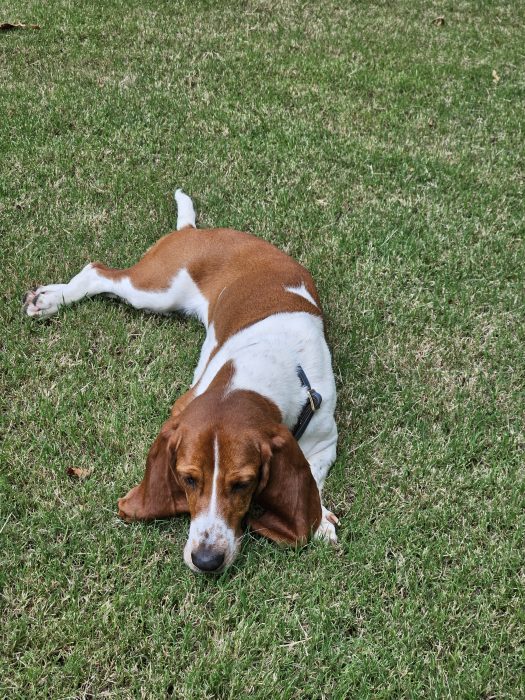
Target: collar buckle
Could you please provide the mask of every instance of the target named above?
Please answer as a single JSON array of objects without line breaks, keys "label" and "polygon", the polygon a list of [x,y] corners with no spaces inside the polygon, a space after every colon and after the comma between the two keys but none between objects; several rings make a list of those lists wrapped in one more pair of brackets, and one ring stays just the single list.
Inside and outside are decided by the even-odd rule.
[{"label": "collar buckle", "polygon": [[312,388],[306,374],[299,364],[297,368],[297,373],[302,385],[307,390],[308,399],[304,405],[299,415],[295,426],[292,431],[293,436],[298,440],[303,434],[316,411],[320,408],[322,401],[322,396]]}]

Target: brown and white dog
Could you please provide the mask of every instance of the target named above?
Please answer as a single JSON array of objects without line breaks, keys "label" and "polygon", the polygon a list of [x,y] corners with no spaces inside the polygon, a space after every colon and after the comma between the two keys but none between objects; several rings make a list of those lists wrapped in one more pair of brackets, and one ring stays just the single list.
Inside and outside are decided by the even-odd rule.
[{"label": "brown and white dog", "polygon": [[[118,297],[137,308],[159,313],[178,311],[197,316],[208,329],[191,387],[175,404],[149,451],[144,479],[118,502],[120,516],[128,520],[150,520],[190,512],[191,524],[184,552],[185,563],[195,572],[221,572],[231,564],[238,552],[246,519],[253,530],[275,541],[292,544],[304,542],[311,533],[335,542],[337,518],[321,505],[320,496],[326,476],[336,456],[337,431],[334,416],[336,393],[329,350],[325,341],[322,314],[316,288],[308,271],[276,247],[251,235],[228,229],[196,230],[192,200],[179,189],[174,195],[178,206],[177,230],[158,240],[134,266],[120,270],[98,263],[89,264],[68,283],[43,286],[25,295],[25,314],[42,319],[56,313],[60,306],[102,293]],[[309,399],[308,390],[297,374],[299,366],[324,400],[298,442],[290,432]],[[249,512],[252,504],[256,504],[259,514]]]}]

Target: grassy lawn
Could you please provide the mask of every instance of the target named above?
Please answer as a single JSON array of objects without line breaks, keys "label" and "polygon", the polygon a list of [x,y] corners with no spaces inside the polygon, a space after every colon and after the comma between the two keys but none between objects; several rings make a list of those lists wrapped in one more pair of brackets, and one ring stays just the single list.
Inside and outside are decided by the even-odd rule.
[{"label": "grassy lawn", "polygon": [[[0,33],[0,226],[4,300],[1,306],[2,426],[0,490],[1,587],[0,698],[133,698],[337,700],[369,698],[470,698],[480,700],[525,698],[524,262],[524,3],[509,2],[300,2],[296,0],[47,2],[3,0],[0,21],[39,23],[42,29]],[[338,549],[317,542],[295,552],[249,536],[237,563],[219,579],[193,575],[181,560],[188,519],[127,526],[116,517],[116,499],[141,479],[148,447],[177,396],[189,385],[204,333],[197,321],[146,316],[109,300],[96,299],[65,309],[48,322],[32,322],[20,316],[20,295],[35,283],[65,282],[91,259],[117,266],[130,264],[176,221],[171,194],[176,185],[193,195],[202,226],[227,225],[252,232],[277,244],[309,266],[324,301],[338,384],[339,455],[326,485],[326,502],[342,519]],[[70,466],[93,470],[89,479],[73,482],[65,473]]]}]

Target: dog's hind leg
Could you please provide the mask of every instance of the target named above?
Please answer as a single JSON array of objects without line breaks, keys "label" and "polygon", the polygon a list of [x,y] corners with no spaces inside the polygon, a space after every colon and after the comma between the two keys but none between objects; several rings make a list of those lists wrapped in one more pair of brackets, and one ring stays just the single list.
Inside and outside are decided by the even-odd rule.
[{"label": "dog's hind leg", "polygon": [[195,231],[195,213],[191,199],[178,189],[175,196],[178,206],[177,226],[183,230],[166,235],[150,248],[139,262],[127,269],[113,269],[101,263],[90,263],[66,284],[55,284],[42,286],[27,293],[24,299],[24,311],[29,317],[45,318],[57,312],[60,307],[97,294],[108,294],[121,299],[136,308],[158,313],[180,311],[195,315],[207,325],[208,300],[204,297],[188,271],[188,266],[198,253],[201,238],[200,233]]},{"label": "dog's hind leg", "polygon": [[[24,299],[24,311],[29,317],[44,318],[49,317],[58,311],[59,307],[99,294],[107,294],[121,299],[135,308],[155,313],[166,314],[176,310],[195,315],[207,325],[208,300],[204,297],[186,269],[182,267],[175,271],[167,287],[160,283],[158,288],[137,284],[135,279],[141,275],[142,261],[131,268],[123,270],[113,269],[101,263],[90,263],[67,284],[55,284],[42,286],[27,293]],[[151,269],[151,259],[147,267]]]},{"label": "dog's hind leg", "polygon": [[99,268],[104,267],[94,263],[90,263],[79,273],[72,278],[68,284],[54,284],[41,286],[34,290],[27,292],[24,298],[24,311],[29,317],[46,318],[57,312],[60,306],[67,305],[84,298],[93,296],[100,293],[113,293],[113,280],[105,276]]}]

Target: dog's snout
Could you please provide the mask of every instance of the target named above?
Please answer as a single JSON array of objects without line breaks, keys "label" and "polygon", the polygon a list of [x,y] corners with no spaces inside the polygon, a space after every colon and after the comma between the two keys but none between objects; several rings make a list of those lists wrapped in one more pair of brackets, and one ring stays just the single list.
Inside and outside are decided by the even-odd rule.
[{"label": "dog's snout", "polygon": [[196,567],[202,571],[209,572],[217,571],[222,566],[225,557],[223,552],[217,551],[210,547],[203,547],[201,546],[191,553],[191,560]]}]

